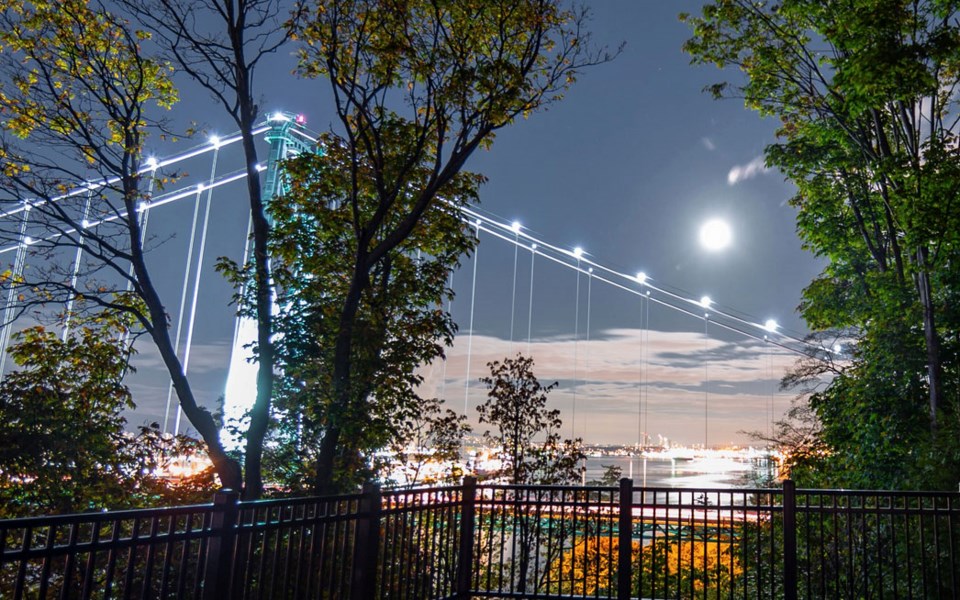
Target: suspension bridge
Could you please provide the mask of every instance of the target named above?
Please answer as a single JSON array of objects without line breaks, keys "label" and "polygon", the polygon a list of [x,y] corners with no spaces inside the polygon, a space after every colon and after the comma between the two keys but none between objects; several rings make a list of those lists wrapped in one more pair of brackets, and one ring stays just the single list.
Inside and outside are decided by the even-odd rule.
[{"label": "suspension bridge", "polygon": [[[479,248],[450,278],[457,298],[447,306],[461,329],[445,360],[423,367],[423,393],[445,399],[447,405],[476,421],[476,407],[486,395],[477,379],[486,373],[486,362],[521,352],[535,358],[539,378],[561,383],[550,399],[560,408],[569,433],[589,441],[614,440],[620,443],[664,443],[663,431],[706,446],[727,441],[730,430],[769,430],[787,405],[775,386],[785,369],[799,356],[825,351],[772,321],[745,314],[720,302],[680,290],[644,272],[628,272],[578,247],[568,247],[520,223],[473,207],[461,213],[480,240]],[[253,400],[255,366],[249,363],[247,344],[255,338],[253,324],[235,317],[229,303],[233,290],[211,267],[219,255],[245,261],[250,229],[239,135],[217,137],[177,155],[145,161],[149,180],[148,198],[139,208],[151,268],[162,289],[178,354],[200,397],[209,405],[223,395],[227,417],[238,416]],[[317,151],[317,142],[302,116],[275,112],[255,131],[267,160],[260,166],[266,200],[283,193],[281,160],[300,153]],[[149,343],[140,343],[130,386],[139,405],[137,416],[161,422],[164,431],[180,432],[185,429],[171,385]],[[31,222],[29,202],[0,215],[20,236],[0,250],[15,282],[37,257],[33,249],[56,236],[70,236],[71,231],[50,231]],[[103,227],[119,216],[94,213],[89,199],[102,183],[85,183],[49,201],[83,200],[82,227]],[[8,285],[1,338],[0,373],[10,369],[5,353],[12,332],[29,324],[31,318],[15,314],[16,285]],[[74,282],[91,271],[82,236],[72,255],[58,258],[69,261]],[[154,186],[168,171],[180,174],[168,189]],[[611,314],[611,297],[628,306],[625,314]]]}]

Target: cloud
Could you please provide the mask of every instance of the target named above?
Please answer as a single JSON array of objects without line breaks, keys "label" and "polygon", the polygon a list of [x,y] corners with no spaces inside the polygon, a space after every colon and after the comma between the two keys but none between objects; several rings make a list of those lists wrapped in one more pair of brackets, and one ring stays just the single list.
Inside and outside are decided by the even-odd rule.
[{"label": "cloud", "polygon": [[701,138],[701,143],[707,151],[712,151],[716,149],[715,143],[708,137]]},{"label": "cloud", "polygon": [[[778,379],[796,361],[794,356],[756,340],[725,341],[696,332],[670,332],[621,328],[605,330],[588,340],[575,341],[566,335],[532,340],[529,353],[536,359],[535,372],[544,384],[558,380],[561,384],[550,396],[550,405],[561,410],[564,422],[563,434],[569,436],[576,404],[576,433],[589,441],[628,442],[636,440],[640,419],[649,432],[692,444],[703,440],[705,405],[709,401],[710,442],[746,441],[740,430],[762,430],[766,425],[768,403],[775,399],[778,416],[789,405],[789,398],[778,393]],[[461,413],[465,405],[477,432],[487,428],[476,423],[476,406],[485,400],[486,388],[478,379],[489,371],[485,363],[527,350],[526,342],[511,342],[490,336],[474,335],[467,378],[467,336],[461,336],[448,352],[445,365],[441,360],[420,370],[425,379],[420,391],[426,395],[446,398],[449,407]]]},{"label": "cloud", "polygon": [[747,164],[743,165],[736,165],[729,170],[728,177],[728,184],[732,186],[738,183],[768,172],[772,170],[765,166],[763,156],[757,156]]}]

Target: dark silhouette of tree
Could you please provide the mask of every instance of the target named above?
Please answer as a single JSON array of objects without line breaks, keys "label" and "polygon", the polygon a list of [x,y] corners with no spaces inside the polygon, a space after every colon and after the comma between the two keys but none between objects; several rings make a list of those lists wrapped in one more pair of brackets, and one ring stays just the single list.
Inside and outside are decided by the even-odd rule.
[{"label": "dark silhouette of tree", "polygon": [[[960,157],[958,153],[956,89],[960,79],[956,65],[960,41],[955,3],[866,1],[845,4],[798,1],[769,3],[746,0],[724,0],[706,4],[700,17],[684,16],[695,32],[685,46],[695,63],[738,67],[744,79],[709,87],[714,95],[742,97],[749,108],[780,119],[779,142],[767,148],[767,165],[778,167],[799,190],[790,203],[798,210],[798,231],[806,247],[829,261],[822,274],[804,290],[800,311],[814,330],[839,330],[853,342],[846,356],[851,360],[829,387],[810,397],[832,449],[868,470],[879,455],[939,456],[947,472],[955,471],[958,431],[956,391],[959,384],[956,301],[960,214],[956,209],[960,191]],[[916,429],[918,413],[925,419],[926,435]]]},{"label": "dark silhouette of tree", "polygon": [[485,431],[483,437],[486,445],[499,449],[503,466],[498,475],[513,484],[574,484],[580,482],[582,463],[585,459],[580,438],[563,441],[559,432],[562,425],[559,409],[547,409],[548,393],[557,387],[556,382],[544,387],[533,373],[534,360],[519,354],[515,357],[489,363],[490,376],[479,379],[488,387],[488,399],[478,407],[481,422],[495,427],[494,431]]},{"label": "dark silhouette of tree", "polygon": [[129,346],[122,338],[129,330],[131,319],[127,313],[104,312],[84,319],[77,314],[67,339],[39,325],[16,333],[9,351],[18,368],[8,374],[0,384],[0,517],[31,516],[43,513],[63,513],[97,509],[132,507],[163,501],[199,500],[196,491],[204,495],[212,488],[212,474],[181,488],[162,479],[155,473],[177,456],[203,452],[196,442],[182,436],[171,438],[162,435],[155,424],[141,427],[136,433],[128,432],[124,411],[135,407],[129,389],[121,382],[128,369]]},{"label": "dark silhouette of tree", "polygon": [[[451,344],[457,327],[442,306],[453,296],[448,286],[451,271],[458,266],[460,257],[475,247],[477,237],[461,217],[459,207],[476,200],[480,177],[461,171],[439,191],[445,202],[432,205],[421,217],[417,227],[401,243],[380,257],[369,273],[352,322],[350,403],[340,412],[331,385],[341,323],[339,315],[351,289],[357,240],[356,219],[369,221],[380,205],[367,201],[377,193],[372,167],[350,169],[352,156],[345,142],[329,134],[323,136],[323,155],[303,155],[287,162],[286,169],[291,185],[289,192],[269,209],[275,226],[270,248],[278,297],[277,327],[280,370],[276,399],[279,421],[271,452],[284,454],[283,460],[273,460],[288,488],[321,492],[318,476],[321,447],[334,421],[346,435],[334,465],[333,481],[338,488],[349,489],[376,475],[375,452],[387,448],[404,448],[423,433],[458,448],[463,421],[441,411],[437,401],[421,397],[417,388],[423,379],[419,367],[443,356],[444,348]],[[397,226],[431,173],[422,168],[408,175],[410,185],[381,218],[384,232]],[[355,185],[361,188],[357,205],[342,201]],[[409,129],[400,126],[389,134],[401,146]],[[239,278],[249,271],[233,271]]]},{"label": "dark silhouette of tree", "polygon": [[[169,77],[173,67],[142,49],[151,36],[107,10],[102,3],[78,0],[22,2],[9,0],[0,3],[0,147],[4,166],[0,178],[0,202],[7,217],[0,222],[0,239],[17,245],[32,257],[30,268],[1,280],[14,315],[39,305],[68,304],[83,297],[89,307],[129,313],[155,343],[187,418],[202,437],[223,485],[238,489],[243,485],[239,463],[225,453],[214,417],[199,404],[170,338],[166,308],[145,257],[151,242],[145,240],[140,216],[149,201],[146,180],[160,176],[145,165],[144,144],[149,135],[169,135],[163,121],[153,116],[173,106],[178,95]],[[81,248],[84,259],[74,273],[74,257]],[[129,289],[139,302],[119,301]],[[32,240],[24,240],[24,231],[30,231]]]},{"label": "dark silhouette of tree", "polygon": [[318,458],[318,484],[321,489],[330,489],[338,456],[355,454],[350,436],[343,434],[363,408],[358,403],[363,396],[354,392],[353,361],[356,321],[364,292],[372,284],[370,275],[388,254],[403,243],[419,225],[425,213],[439,202],[440,195],[478,147],[490,147],[496,131],[560,99],[581,69],[610,59],[609,54],[591,48],[589,35],[583,28],[587,13],[566,11],[556,0],[493,1],[467,0],[426,1],[320,0],[312,4],[296,34],[300,42],[300,73],[307,77],[325,77],[331,84],[339,130],[350,159],[344,162],[352,183],[342,200],[350,209],[353,233],[349,287],[337,315],[338,327],[331,367],[332,400]]},{"label": "dark silhouette of tree", "polygon": [[257,324],[256,352],[258,364],[256,399],[251,409],[249,425],[244,433],[245,449],[243,456],[244,480],[243,496],[247,499],[259,498],[263,490],[262,461],[264,439],[268,431],[274,382],[275,360],[272,315],[274,293],[267,246],[270,232],[259,171],[259,159],[253,131],[262,117],[255,82],[255,73],[265,58],[274,53],[288,41],[290,33],[286,21],[298,12],[300,3],[277,0],[120,0],[121,4],[135,15],[140,23],[154,33],[153,42],[159,44],[167,58],[208,92],[236,123],[242,139],[252,230],[252,277],[248,283],[253,290],[250,300],[254,309],[250,312]]}]

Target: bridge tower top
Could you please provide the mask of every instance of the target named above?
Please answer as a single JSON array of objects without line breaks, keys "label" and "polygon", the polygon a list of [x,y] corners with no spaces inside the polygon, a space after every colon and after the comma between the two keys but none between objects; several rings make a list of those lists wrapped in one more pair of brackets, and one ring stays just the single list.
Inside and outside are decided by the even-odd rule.
[{"label": "bridge tower top", "polygon": [[263,184],[264,200],[268,201],[286,190],[280,166],[281,161],[308,152],[317,152],[317,144],[314,137],[306,128],[306,119],[304,115],[281,112],[275,112],[268,116],[268,123],[269,127],[264,136],[270,147],[265,179]]}]

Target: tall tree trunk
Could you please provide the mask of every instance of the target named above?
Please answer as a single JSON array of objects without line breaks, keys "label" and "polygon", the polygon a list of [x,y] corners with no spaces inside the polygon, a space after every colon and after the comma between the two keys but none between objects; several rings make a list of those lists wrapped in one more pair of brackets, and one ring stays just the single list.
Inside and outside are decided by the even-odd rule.
[{"label": "tall tree trunk", "polygon": [[938,413],[942,405],[942,374],[939,338],[937,334],[932,294],[932,287],[927,266],[927,258],[928,250],[924,247],[919,247],[916,253],[916,258],[918,270],[916,281],[923,312],[924,335],[927,354],[927,359],[929,394],[929,415],[931,432],[935,435],[938,427]]},{"label": "tall tree trunk", "polygon": [[336,458],[342,432],[342,421],[350,407],[352,397],[350,383],[353,328],[367,277],[365,267],[365,257],[357,260],[352,282],[341,313],[334,351],[333,368],[333,390],[332,401],[328,414],[328,423],[322,439],[317,461],[316,491],[320,494],[335,493],[333,478]]},{"label": "tall tree trunk", "polygon": [[239,491],[244,486],[239,462],[227,455],[219,437],[219,430],[211,414],[197,403],[181,362],[178,358],[167,327],[167,314],[146,266],[141,243],[141,228],[134,198],[138,197],[135,184],[128,188],[125,201],[131,248],[131,260],[140,297],[144,299],[150,320],[144,324],[155,343],[170,376],[180,405],[188,420],[197,430],[207,447],[209,456],[223,487]]},{"label": "tall tree trunk", "polygon": [[271,337],[273,328],[272,319],[273,300],[268,249],[269,228],[257,166],[258,161],[257,152],[252,132],[256,111],[250,98],[242,97],[241,102],[241,122],[242,142],[247,168],[247,181],[253,236],[253,247],[257,326],[258,369],[256,399],[251,411],[245,450],[245,478],[244,499],[258,499],[263,492],[262,459],[264,441],[269,423],[270,411],[273,390],[275,353]]}]

